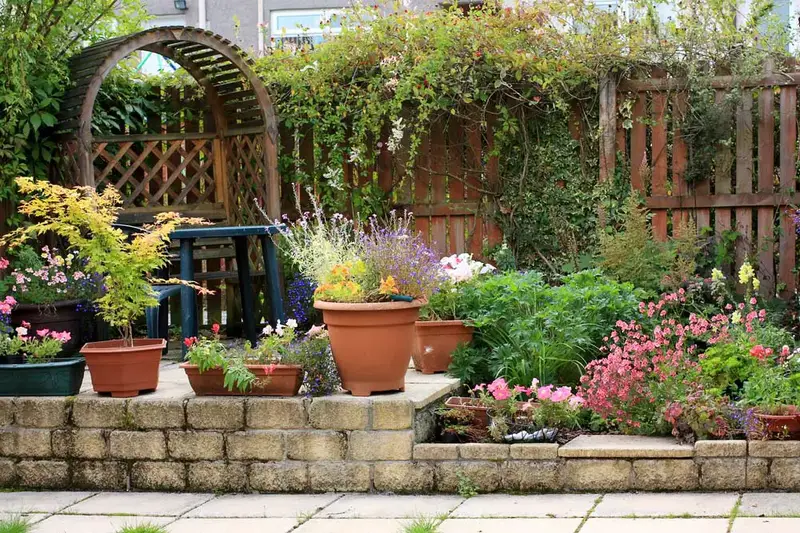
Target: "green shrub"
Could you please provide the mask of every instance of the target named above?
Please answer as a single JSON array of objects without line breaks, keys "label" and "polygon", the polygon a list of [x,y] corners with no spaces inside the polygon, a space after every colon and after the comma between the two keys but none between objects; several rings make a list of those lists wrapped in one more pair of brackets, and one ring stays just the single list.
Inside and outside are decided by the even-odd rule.
[{"label": "green shrub", "polygon": [[466,316],[477,329],[473,346],[457,348],[448,372],[469,384],[488,382],[501,375],[511,384],[529,385],[534,377],[544,383],[576,383],[586,363],[599,355],[598,347],[604,336],[610,332],[617,320],[628,320],[634,317],[641,294],[632,285],[614,282],[593,269],[564,277],[560,286],[549,286],[539,272],[516,273],[512,272],[490,277],[465,288],[463,298]]},{"label": "green shrub", "polygon": [[13,517],[0,521],[0,533],[28,533],[31,529],[28,519],[23,517]]}]

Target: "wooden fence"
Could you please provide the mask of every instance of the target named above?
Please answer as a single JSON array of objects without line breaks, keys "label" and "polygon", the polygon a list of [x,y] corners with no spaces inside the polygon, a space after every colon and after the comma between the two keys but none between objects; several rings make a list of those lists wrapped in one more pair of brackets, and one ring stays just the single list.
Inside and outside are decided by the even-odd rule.
[{"label": "wooden fence", "polygon": [[[378,186],[388,194],[394,208],[407,210],[415,214],[416,227],[439,255],[468,252],[482,259],[485,246],[494,246],[502,241],[501,231],[493,219],[494,205],[490,192],[496,191],[499,184],[499,164],[497,155],[493,153],[493,129],[491,123],[482,126],[452,116],[434,123],[429,134],[423,137],[411,172],[406,168],[407,148],[401,146],[396,155],[389,151],[387,143],[382,141],[376,164],[367,168],[348,163],[344,163],[343,174],[346,183],[358,188],[371,184]],[[328,158],[323,155],[320,162],[315,161],[314,131],[291,132],[283,130],[281,134],[282,154],[293,154],[294,167],[287,172],[301,171],[308,175],[320,174],[314,165],[324,165]],[[284,205],[291,205],[291,190],[284,186]]]},{"label": "wooden fence", "polygon": [[[681,219],[691,217],[699,230],[709,228],[719,238],[729,230],[739,233],[734,245],[734,273],[745,260],[758,267],[757,274],[762,284],[761,295],[791,296],[796,286],[795,257],[795,228],[791,217],[792,209],[800,200],[797,193],[797,95],[800,73],[791,73],[750,80],[737,80],[724,76],[712,79],[716,102],[721,105],[732,88],[740,86],[741,99],[737,102],[731,143],[721,143],[717,148],[713,174],[693,183],[686,183],[686,172],[691,159],[680,130],[681,118],[686,111],[686,87],[684,81],[667,78],[625,81],[615,86],[607,80],[601,88],[601,181],[614,175],[616,162],[621,161],[630,176],[631,186],[646,197],[646,206],[652,211],[652,226],[655,237],[665,241]],[[623,129],[618,112],[626,100],[632,104],[631,129]]]}]

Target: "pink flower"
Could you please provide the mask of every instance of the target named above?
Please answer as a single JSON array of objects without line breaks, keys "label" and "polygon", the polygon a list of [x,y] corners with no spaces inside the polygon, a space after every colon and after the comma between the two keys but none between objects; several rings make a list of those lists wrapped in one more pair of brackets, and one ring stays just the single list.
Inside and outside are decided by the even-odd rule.
[{"label": "pink flower", "polygon": [[569,399],[572,395],[571,387],[565,386],[564,387],[560,387],[555,390],[550,397],[550,400],[557,403]]},{"label": "pink flower", "polygon": [[268,365],[264,366],[264,370],[267,375],[268,373],[268,375],[273,373],[277,367],[277,365],[273,363],[273,364]]},{"label": "pink flower", "polygon": [[585,403],[585,401],[581,396],[577,395],[574,395],[569,398],[569,406],[573,408],[577,408]]},{"label": "pink flower", "polygon": [[31,328],[31,324],[30,323],[26,321],[22,321],[21,324],[22,327],[27,328]]},{"label": "pink flower", "polygon": [[8,259],[4,258],[0,258],[0,270],[4,270],[9,267],[9,263]]},{"label": "pink flower", "polygon": [[781,350],[781,356],[785,358],[789,357],[790,353],[790,349],[788,345],[784,345]]},{"label": "pink flower", "polygon": [[750,351],[750,355],[760,360],[765,360],[769,353],[762,345],[755,345]]},{"label": "pink flower", "polygon": [[219,334],[220,329],[220,325],[216,323],[212,325],[211,329],[214,335],[215,335]]},{"label": "pink flower", "polygon": [[197,343],[197,337],[188,337],[183,340],[184,345],[188,348],[191,348],[193,345]]},{"label": "pink flower", "polygon": [[538,400],[546,400],[550,399],[553,393],[553,385],[549,385],[538,388],[536,393]]},{"label": "pink flower", "polygon": [[37,335],[41,337],[46,337],[50,331],[49,329],[42,329],[36,331]]},{"label": "pink flower", "polygon": [[750,304],[752,305],[756,305],[757,303],[757,299],[754,297],[753,296],[750,300]]},{"label": "pink flower", "polygon": [[484,384],[478,384],[480,385],[476,385],[472,390],[476,392],[480,391],[484,391],[486,389],[486,385]]},{"label": "pink flower", "polygon": [[492,383],[487,386],[487,390],[491,393],[495,400],[501,401],[506,400],[511,397],[511,391],[506,381],[502,378],[496,378]]},{"label": "pink flower", "polygon": [[53,331],[49,333],[51,337],[59,341],[63,344],[71,340],[71,336],[70,332],[66,331],[59,332]]},{"label": "pink flower", "polygon": [[530,394],[530,390],[529,389],[525,387],[520,385],[516,385],[513,390],[516,393]]}]

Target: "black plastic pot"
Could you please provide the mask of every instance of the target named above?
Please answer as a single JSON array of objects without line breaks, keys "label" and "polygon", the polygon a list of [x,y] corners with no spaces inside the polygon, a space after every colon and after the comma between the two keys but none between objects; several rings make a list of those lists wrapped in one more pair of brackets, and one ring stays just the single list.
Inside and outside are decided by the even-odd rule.
[{"label": "black plastic pot", "polygon": [[0,396],[73,396],[79,393],[84,377],[85,361],[82,357],[56,361],[48,363],[0,365]]},{"label": "black plastic pot", "polygon": [[23,321],[31,324],[29,335],[34,335],[37,330],[47,329],[51,331],[66,331],[70,333],[72,339],[64,344],[59,357],[66,357],[76,354],[85,341],[83,323],[86,318],[85,314],[77,310],[78,304],[85,303],[80,300],[65,300],[48,305],[18,304],[11,312],[11,323],[14,328],[21,326]]}]

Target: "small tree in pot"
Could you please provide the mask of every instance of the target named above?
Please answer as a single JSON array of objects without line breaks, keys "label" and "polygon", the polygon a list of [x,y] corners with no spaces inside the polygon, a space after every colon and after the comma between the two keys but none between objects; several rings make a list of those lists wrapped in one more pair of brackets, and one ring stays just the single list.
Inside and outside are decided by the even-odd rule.
[{"label": "small tree in pot", "polygon": [[118,340],[86,343],[80,352],[86,357],[95,392],[107,392],[116,397],[136,396],[141,390],[152,390],[157,387],[159,363],[165,343],[164,339],[133,339],[133,325],[144,313],[146,308],[158,304],[151,286],[152,281],[184,283],[179,280],[151,280],[149,274],[166,265],[169,234],[179,225],[204,223],[202,219],[186,218],[174,212],[158,214],[154,223],[143,226],[145,231],[131,238],[113,226],[117,219],[121,203],[120,195],[114,187],[107,187],[101,194],[90,187],[67,188],[29,178],[19,178],[15,181],[21,193],[30,197],[19,205],[19,212],[30,219],[31,223],[15,230],[2,239],[2,243],[14,247],[19,246],[41,234],[51,232],[63,237],[84,262],[86,272],[103,278],[106,292],[96,300],[100,315],[110,324],[118,328],[122,337]]}]

